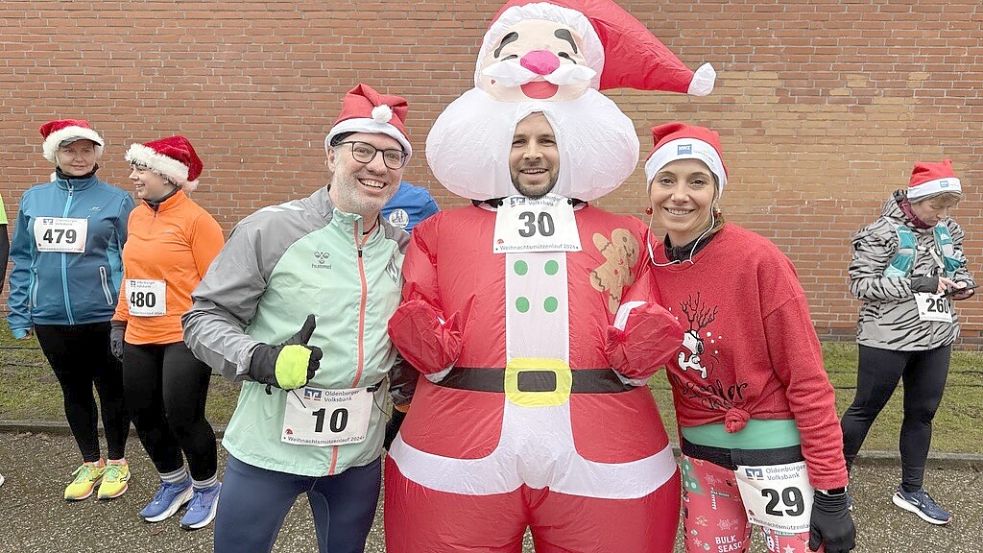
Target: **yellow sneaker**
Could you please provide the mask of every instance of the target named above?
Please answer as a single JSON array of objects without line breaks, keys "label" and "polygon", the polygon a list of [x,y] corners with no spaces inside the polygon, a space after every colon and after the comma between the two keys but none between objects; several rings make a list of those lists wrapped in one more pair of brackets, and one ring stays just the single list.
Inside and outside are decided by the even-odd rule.
[{"label": "yellow sneaker", "polygon": [[66,487],[64,496],[67,501],[77,501],[86,499],[91,495],[95,485],[102,477],[105,470],[105,465],[98,463],[84,463],[73,472],[75,479]]},{"label": "yellow sneaker", "polygon": [[127,491],[130,474],[128,464],[125,460],[119,463],[113,462],[108,462],[105,469],[101,483],[100,483],[97,496],[100,500],[117,498]]}]

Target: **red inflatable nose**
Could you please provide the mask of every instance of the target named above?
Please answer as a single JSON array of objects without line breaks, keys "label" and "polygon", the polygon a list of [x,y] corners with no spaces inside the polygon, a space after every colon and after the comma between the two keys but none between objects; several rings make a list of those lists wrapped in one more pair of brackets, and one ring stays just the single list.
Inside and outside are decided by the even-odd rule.
[{"label": "red inflatable nose", "polygon": [[539,75],[548,75],[557,69],[560,64],[559,58],[551,52],[546,50],[536,50],[526,53],[520,60],[520,65],[525,68]]}]

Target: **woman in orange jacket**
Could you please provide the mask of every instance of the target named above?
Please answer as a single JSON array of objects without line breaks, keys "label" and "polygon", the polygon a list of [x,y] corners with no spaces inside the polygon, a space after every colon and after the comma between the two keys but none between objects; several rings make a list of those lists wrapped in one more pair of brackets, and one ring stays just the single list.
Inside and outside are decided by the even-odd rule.
[{"label": "woman in orange jacket", "polygon": [[220,487],[217,477],[217,459],[215,435],[204,414],[211,369],[195,358],[183,341],[181,317],[191,306],[191,294],[224,244],[222,230],[213,217],[186,195],[195,188],[203,166],[189,141],[180,135],[141,144],[132,144],[125,157],[132,169],[130,176],[141,204],[133,210],[129,220],[130,238],[123,252],[124,277],[120,300],[112,324],[111,342],[113,353],[123,361],[125,398],[140,439],[158,471],[162,482],[152,501],[139,513],[147,522],[159,522],[169,517],[190,501],[180,526],[188,530],[204,527],[214,518]]}]

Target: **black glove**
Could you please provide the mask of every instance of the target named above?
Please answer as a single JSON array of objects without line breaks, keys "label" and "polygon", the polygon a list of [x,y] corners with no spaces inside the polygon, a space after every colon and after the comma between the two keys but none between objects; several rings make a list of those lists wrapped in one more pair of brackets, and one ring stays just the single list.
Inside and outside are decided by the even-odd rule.
[{"label": "black glove", "polygon": [[296,389],[304,386],[314,377],[323,354],[321,348],[307,345],[316,327],[315,316],[310,314],[299,331],[284,343],[276,346],[261,344],[252,353],[248,374],[253,380],[286,390]]},{"label": "black glove", "polygon": [[856,531],[850,512],[847,492],[828,494],[816,490],[810,521],[810,532],[809,547],[810,551],[817,551],[824,543],[826,553],[846,553],[855,548]]},{"label": "black glove", "polygon": [[384,448],[388,451],[400,428],[407,414],[394,408],[393,408],[390,419],[387,424],[385,429]]},{"label": "black glove", "polygon": [[112,355],[122,362],[123,354],[123,348],[125,332],[127,324],[125,321],[111,320],[110,345]]},{"label": "black glove", "polygon": [[938,292],[939,276],[918,276],[916,277],[912,277],[910,283],[910,287],[913,292],[925,292],[934,294]]}]

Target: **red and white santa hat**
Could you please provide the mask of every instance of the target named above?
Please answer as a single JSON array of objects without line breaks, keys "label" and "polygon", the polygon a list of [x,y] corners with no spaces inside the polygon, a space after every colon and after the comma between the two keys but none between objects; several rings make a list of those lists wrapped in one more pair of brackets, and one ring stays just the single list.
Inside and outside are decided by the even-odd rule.
[{"label": "red and white santa hat", "polygon": [[[596,89],[631,88],[641,90],[659,90],[705,96],[712,92],[716,75],[711,65],[704,64],[694,73],[638,20],[612,0],[509,0],[495,17],[484,37],[478,56],[479,65],[488,52],[495,49],[512,26],[521,21],[535,19],[558,22],[573,28],[583,39],[583,55],[588,65],[598,73],[591,83]],[[475,84],[479,83],[480,67],[475,73]]]},{"label": "red and white santa hat", "polygon": [[203,164],[189,140],[183,136],[176,135],[141,144],[132,144],[124,156],[129,163],[146,167],[161,175],[188,192],[194,191],[198,186],[198,179],[203,169]]},{"label": "red and white santa hat", "polygon": [[49,161],[57,164],[57,151],[62,144],[66,144],[83,139],[92,141],[95,145],[97,158],[102,155],[105,143],[102,137],[92,129],[88,121],[79,119],[62,119],[47,122],[38,129],[43,138],[43,156]]},{"label": "red and white santa hat", "polygon": [[405,126],[405,120],[408,110],[408,102],[400,96],[381,94],[368,85],[360,83],[346,94],[340,114],[325,139],[325,149],[329,148],[331,140],[339,134],[356,132],[385,134],[398,141],[408,157],[412,154],[412,149]]},{"label": "red and white santa hat", "polygon": [[680,159],[695,159],[705,163],[717,179],[721,196],[727,181],[727,169],[723,162],[719,134],[707,128],[678,122],[673,122],[653,127],[652,131],[654,147],[647,159],[645,165],[646,182],[649,189],[655,177],[667,164]]},{"label": "red and white santa hat", "polygon": [[916,201],[934,195],[947,192],[961,193],[961,181],[956,177],[950,160],[946,159],[940,162],[916,162],[912,172],[907,191],[907,198],[911,201]]}]

